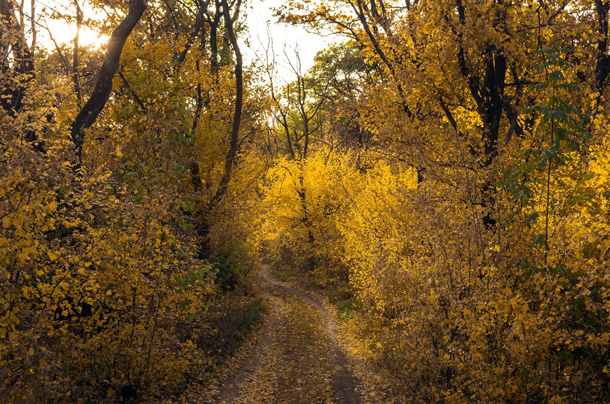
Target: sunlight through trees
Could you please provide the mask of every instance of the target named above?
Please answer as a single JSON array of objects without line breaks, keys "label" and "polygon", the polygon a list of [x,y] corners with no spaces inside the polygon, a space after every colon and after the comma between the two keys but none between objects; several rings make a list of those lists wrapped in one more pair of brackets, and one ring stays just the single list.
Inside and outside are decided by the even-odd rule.
[{"label": "sunlight through trees", "polygon": [[[342,39],[317,53],[312,68],[305,70],[298,52],[270,46],[254,61],[243,58],[249,8],[247,0],[135,0],[52,3],[0,0],[0,402],[183,402],[214,386],[227,363],[265,315],[267,303],[256,287],[258,267],[267,263],[277,278],[326,296],[336,309],[340,338],[365,369],[363,402],[466,403],[597,403],[610,401],[610,159],[608,81],[610,70],[608,30],[609,0],[436,0],[288,0],[268,18]],[[282,326],[286,335],[293,325],[321,345],[307,348],[309,362],[328,344],[312,308],[297,311],[297,300],[280,309],[294,314]],[[55,20],[67,20],[76,27],[69,41],[51,29]],[[297,403],[301,393],[268,390],[258,400],[288,397]],[[97,32],[108,42],[101,46],[85,44],[86,32]],[[295,367],[285,371],[299,386],[307,385]],[[337,397],[327,380],[320,397]],[[293,358],[293,345],[273,348]],[[292,81],[286,82],[279,66],[289,66]]]}]

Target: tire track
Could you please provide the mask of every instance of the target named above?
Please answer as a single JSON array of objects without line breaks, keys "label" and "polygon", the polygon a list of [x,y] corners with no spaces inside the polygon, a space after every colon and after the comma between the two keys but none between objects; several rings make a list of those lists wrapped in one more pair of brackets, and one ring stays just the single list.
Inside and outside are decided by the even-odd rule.
[{"label": "tire track", "polygon": [[[274,345],[282,338],[278,333],[286,333],[286,327],[291,327],[286,317],[287,308],[295,310],[292,301],[296,298],[313,308],[321,321],[322,331],[325,337],[316,343],[325,344],[327,347],[318,347],[326,356],[326,364],[320,363],[320,372],[330,366],[329,379],[334,392],[331,403],[340,404],[358,404],[362,402],[358,389],[359,383],[349,369],[347,357],[339,345],[337,337],[337,327],[330,313],[322,303],[307,293],[294,287],[275,280],[270,276],[268,267],[264,266],[260,270],[260,281],[259,292],[269,303],[268,325],[255,344],[248,355],[242,359],[237,371],[223,384],[217,399],[218,403],[256,402],[273,403],[286,402],[287,398],[292,402],[296,403],[305,402],[303,397],[299,400],[298,395],[290,395],[283,398],[274,397],[274,392],[258,393],[259,398],[253,398],[249,390],[258,378],[264,377],[263,373],[264,362],[277,353]],[[290,361],[292,367],[288,373],[298,373],[301,369],[295,368],[302,364]],[[295,386],[282,386],[283,389],[298,388]],[[269,382],[260,382],[265,386],[274,384]],[[303,331],[295,329],[291,334],[296,334]],[[303,374],[299,379],[306,379],[309,375]]]}]

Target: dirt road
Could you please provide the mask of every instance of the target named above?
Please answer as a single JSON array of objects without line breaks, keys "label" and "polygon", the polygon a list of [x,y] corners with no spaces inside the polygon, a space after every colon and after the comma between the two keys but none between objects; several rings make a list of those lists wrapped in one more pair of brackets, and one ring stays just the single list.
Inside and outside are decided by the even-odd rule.
[{"label": "dirt road", "polygon": [[331,315],[321,302],[309,294],[289,285],[272,279],[267,268],[263,267],[260,272],[260,292],[268,302],[269,310],[266,327],[248,353],[239,363],[234,373],[226,379],[219,391],[216,402],[221,403],[321,403],[354,404],[361,403],[359,384],[349,369],[349,363],[337,341],[336,325]]}]

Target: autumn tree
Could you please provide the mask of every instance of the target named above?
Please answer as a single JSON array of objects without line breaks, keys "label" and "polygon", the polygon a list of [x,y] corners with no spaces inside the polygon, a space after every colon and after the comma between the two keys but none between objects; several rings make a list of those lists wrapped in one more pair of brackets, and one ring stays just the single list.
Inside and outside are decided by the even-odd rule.
[{"label": "autumn tree", "polygon": [[[242,64],[228,55],[232,44],[237,48],[233,25],[240,15],[238,3],[215,2],[173,3],[149,3],[133,0],[109,8],[96,4],[109,18],[97,22],[97,28],[111,37],[91,88],[79,73],[89,56],[74,38],[72,50],[58,42],[51,53],[41,49],[32,54],[13,2],[3,2],[3,34],[2,107],[0,201],[0,274],[2,293],[0,320],[1,401],[146,401],[185,394],[190,382],[209,371],[238,345],[240,336],[252,324],[242,321],[244,311],[258,310],[251,297],[238,291],[226,299],[218,264],[199,259],[196,217],[217,192],[221,200],[235,164],[238,144],[244,140],[240,127],[241,96],[234,91],[241,86]],[[190,165],[194,160],[207,168],[198,172]],[[214,46],[218,50],[216,62],[207,56]],[[212,44],[208,41],[214,28],[219,36]],[[83,12],[76,6],[76,23]],[[38,27],[46,26],[42,15]],[[206,220],[215,220],[206,210]]]},{"label": "autumn tree", "polygon": [[[606,174],[596,167],[606,159],[604,81],[607,9],[603,2],[533,2],[529,3],[452,1],[389,2],[348,1],[293,3],[277,11],[283,21],[308,25],[311,29],[328,29],[357,43],[374,79],[360,79],[356,120],[375,140],[375,155],[363,171],[346,163],[341,181],[329,180],[325,188],[338,187],[344,207],[333,220],[342,237],[334,239],[335,250],[350,269],[350,280],[365,310],[359,327],[377,329],[361,337],[378,341],[373,353],[382,355],[385,364],[401,374],[400,382],[421,401],[487,401],[510,402],[578,400],[591,403],[605,396],[606,377],[598,339],[604,332],[606,313],[594,321],[591,313],[604,305],[605,278],[600,272],[606,263],[606,219],[592,220],[587,212],[606,204],[601,188],[590,188],[605,181]],[[586,248],[581,243],[584,228],[594,229]],[[592,198],[591,206],[574,196],[586,194]],[[544,369],[534,376],[530,369]]]}]

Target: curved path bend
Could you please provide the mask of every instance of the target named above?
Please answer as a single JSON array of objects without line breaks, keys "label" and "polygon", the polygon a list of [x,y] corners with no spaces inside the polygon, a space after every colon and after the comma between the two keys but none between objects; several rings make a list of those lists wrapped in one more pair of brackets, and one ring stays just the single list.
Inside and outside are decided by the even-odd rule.
[{"label": "curved path bend", "polygon": [[358,404],[362,402],[359,392],[359,382],[349,369],[347,359],[337,340],[337,326],[330,313],[321,302],[309,294],[292,286],[272,279],[266,266],[260,269],[260,281],[259,292],[266,299],[269,311],[266,328],[260,335],[250,351],[240,362],[236,370],[221,386],[216,403],[298,403]]}]

